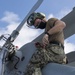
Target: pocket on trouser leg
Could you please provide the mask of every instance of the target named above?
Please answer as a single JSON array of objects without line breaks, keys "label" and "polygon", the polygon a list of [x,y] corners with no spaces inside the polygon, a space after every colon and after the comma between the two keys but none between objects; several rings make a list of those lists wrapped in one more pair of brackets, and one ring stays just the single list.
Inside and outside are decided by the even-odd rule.
[{"label": "pocket on trouser leg", "polygon": [[56,45],[52,45],[54,46],[50,47],[51,51],[55,53],[56,54],[61,55],[59,54],[64,54],[64,51],[60,46]]},{"label": "pocket on trouser leg", "polygon": [[41,69],[39,68],[35,68],[35,72],[31,75],[42,75]]},{"label": "pocket on trouser leg", "polygon": [[62,64],[66,64],[66,61],[65,57],[60,56],[62,55],[55,55],[53,59],[54,62],[57,63]]}]

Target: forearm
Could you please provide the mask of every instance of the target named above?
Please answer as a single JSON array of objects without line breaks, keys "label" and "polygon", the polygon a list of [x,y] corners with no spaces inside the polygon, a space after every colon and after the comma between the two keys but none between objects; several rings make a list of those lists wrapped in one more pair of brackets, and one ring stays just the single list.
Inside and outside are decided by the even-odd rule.
[{"label": "forearm", "polygon": [[63,30],[58,27],[54,27],[47,32],[51,35],[62,31]]}]

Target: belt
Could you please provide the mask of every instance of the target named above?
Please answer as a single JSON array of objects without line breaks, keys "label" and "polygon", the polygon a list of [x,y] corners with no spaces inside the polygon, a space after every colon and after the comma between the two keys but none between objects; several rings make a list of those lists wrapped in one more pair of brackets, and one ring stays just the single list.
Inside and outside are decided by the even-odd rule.
[{"label": "belt", "polygon": [[52,41],[52,42],[49,43],[51,44],[55,44],[61,46],[64,50],[64,46],[60,43],[56,41]]}]

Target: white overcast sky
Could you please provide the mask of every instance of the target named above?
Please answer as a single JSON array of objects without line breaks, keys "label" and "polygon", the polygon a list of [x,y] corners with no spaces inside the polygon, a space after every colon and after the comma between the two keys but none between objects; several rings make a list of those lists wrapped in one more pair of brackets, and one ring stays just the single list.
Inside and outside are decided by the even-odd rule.
[{"label": "white overcast sky", "polygon": [[[0,11],[1,9],[0,16],[0,35],[5,34],[11,34],[14,29],[16,29],[16,27],[20,24],[23,19],[27,14],[31,8],[36,2],[38,0],[18,0],[20,1],[16,0],[11,0],[13,1],[7,0],[1,0],[0,3]],[[46,17],[47,19],[52,17],[56,17],[60,19],[70,12],[70,10],[71,12],[74,6],[75,2],[74,0],[65,0],[67,1],[63,0],[56,0],[56,3],[55,0],[44,0],[44,2],[42,4],[36,11],[45,13],[46,15]],[[19,35],[15,41],[14,42],[15,45],[19,46],[19,48],[23,45],[27,43],[32,41],[35,38],[40,35],[43,31],[38,29],[39,30],[33,29],[31,29],[26,26],[26,23],[21,30]],[[65,40],[65,52],[67,53],[73,51],[75,51],[75,42],[71,42],[74,41],[71,39],[74,39],[75,41],[74,37],[72,37],[70,38]],[[2,46],[2,40],[0,43]]]}]

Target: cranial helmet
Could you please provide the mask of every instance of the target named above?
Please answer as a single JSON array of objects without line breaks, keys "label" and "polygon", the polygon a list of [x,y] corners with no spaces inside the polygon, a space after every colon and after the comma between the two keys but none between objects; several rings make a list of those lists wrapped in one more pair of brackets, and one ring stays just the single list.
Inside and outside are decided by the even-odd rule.
[{"label": "cranial helmet", "polygon": [[27,20],[27,24],[30,26],[34,25],[35,20],[37,19],[41,19],[45,18],[45,14],[41,13],[36,12],[38,13],[33,12],[35,13],[30,14],[30,15]]}]

